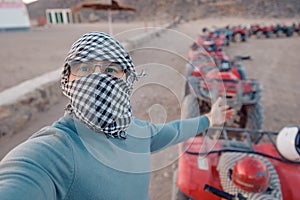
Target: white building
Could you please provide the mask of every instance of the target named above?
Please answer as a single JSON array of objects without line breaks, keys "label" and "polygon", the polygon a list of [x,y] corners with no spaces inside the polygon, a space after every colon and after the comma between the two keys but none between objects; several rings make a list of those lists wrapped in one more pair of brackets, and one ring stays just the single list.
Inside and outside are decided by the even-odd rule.
[{"label": "white building", "polygon": [[29,30],[30,28],[30,22],[28,12],[26,7],[22,0],[0,0],[0,31],[6,31],[25,30]]}]

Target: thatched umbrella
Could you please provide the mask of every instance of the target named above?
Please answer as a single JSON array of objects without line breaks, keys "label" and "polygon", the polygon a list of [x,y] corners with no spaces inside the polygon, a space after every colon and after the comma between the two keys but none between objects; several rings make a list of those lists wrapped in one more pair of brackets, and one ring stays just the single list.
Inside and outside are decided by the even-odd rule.
[{"label": "thatched umbrella", "polygon": [[103,4],[103,3],[99,1],[91,2],[86,2],[80,3],[77,5],[71,8],[73,14],[77,12],[83,8],[87,8],[95,10],[107,10],[108,12],[108,19],[109,29],[109,33],[112,34],[112,21],[111,12],[112,10],[116,10],[131,11],[136,12],[136,9],[132,7],[126,6],[120,6],[117,1],[113,0],[111,0],[111,4]]}]

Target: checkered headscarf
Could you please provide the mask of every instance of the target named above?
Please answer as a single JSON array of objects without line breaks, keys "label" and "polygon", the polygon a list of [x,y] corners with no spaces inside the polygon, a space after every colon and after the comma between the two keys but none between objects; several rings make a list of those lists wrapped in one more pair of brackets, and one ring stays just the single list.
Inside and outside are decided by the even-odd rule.
[{"label": "checkered headscarf", "polygon": [[[97,132],[102,132],[109,137],[122,138],[126,138],[126,134],[125,132],[131,121],[131,116],[130,95],[132,91],[132,85],[137,76],[135,70],[134,66],[129,55],[117,40],[104,33],[96,32],[92,32],[84,35],[73,44],[66,58],[61,80],[61,85],[63,92],[70,100],[66,110],[74,115],[88,126]],[[122,68],[126,71],[127,76],[131,76],[131,79],[127,79],[127,81],[105,74],[92,74],[75,80],[70,82],[68,80],[70,73],[70,67],[68,63],[73,62],[89,62],[91,61],[108,61],[120,64]]]},{"label": "checkered headscarf", "polygon": [[108,61],[116,63],[119,63],[124,70],[126,69],[128,74],[135,80],[137,79],[137,74],[135,68],[129,55],[121,44],[115,39],[109,35],[105,33],[101,32],[91,32],[84,35],[80,38],[72,45],[70,50],[65,60],[65,63],[61,78],[62,88],[64,89],[65,85],[68,81],[68,79],[70,72],[70,68],[68,64],[70,62],[79,62],[100,61]]}]

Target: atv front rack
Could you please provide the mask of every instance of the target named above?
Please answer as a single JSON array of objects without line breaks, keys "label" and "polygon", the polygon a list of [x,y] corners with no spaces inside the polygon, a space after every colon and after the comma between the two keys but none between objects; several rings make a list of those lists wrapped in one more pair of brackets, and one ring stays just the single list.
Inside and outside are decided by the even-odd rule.
[{"label": "atv front rack", "polygon": [[232,107],[242,105],[249,105],[254,104],[258,102],[260,98],[260,94],[262,90],[262,86],[257,80],[253,79],[242,80],[222,79],[210,79],[204,80],[198,77],[194,77],[190,76],[192,77],[188,77],[188,81],[191,87],[191,90],[198,98],[207,102],[210,102],[220,96],[225,96],[228,105]]},{"label": "atv front rack", "polygon": [[[237,152],[251,154],[256,154],[268,158],[280,161],[281,162],[292,164],[300,164],[300,162],[291,161],[286,159],[281,155],[276,146],[274,139],[274,137],[278,135],[278,132],[257,130],[245,129],[226,127],[212,127],[203,133],[202,132],[203,136],[198,135],[197,137],[204,137],[203,144],[203,148],[200,152],[190,151],[187,147],[185,142],[183,143],[182,148],[184,152],[192,155],[200,156],[204,156],[215,153],[233,152]],[[253,144],[257,144],[261,141],[263,137],[267,137],[274,147],[280,157],[275,157],[271,155],[256,151],[253,146]],[[218,133],[220,137],[225,138],[220,140],[222,143],[222,148],[217,150],[210,150],[211,145],[207,145],[211,142],[210,136],[217,133]],[[230,140],[228,136],[228,132],[233,133],[237,133],[242,134],[246,137],[245,141],[234,141]],[[261,136],[254,141],[251,140],[251,134],[258,134]]]}]

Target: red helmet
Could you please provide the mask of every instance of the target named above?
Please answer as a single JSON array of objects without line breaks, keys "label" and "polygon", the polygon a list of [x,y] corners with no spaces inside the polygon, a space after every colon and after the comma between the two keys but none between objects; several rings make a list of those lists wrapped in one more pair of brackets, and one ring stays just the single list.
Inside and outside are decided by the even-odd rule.
[{"label": "red helmet", "polygon": [[266,190],[269,184],[270,174],[267,165],[261,159],[254,157],[246,156],[236,162],[232,174],[232,178],[234,185],[248,192],[262,192]]}]

